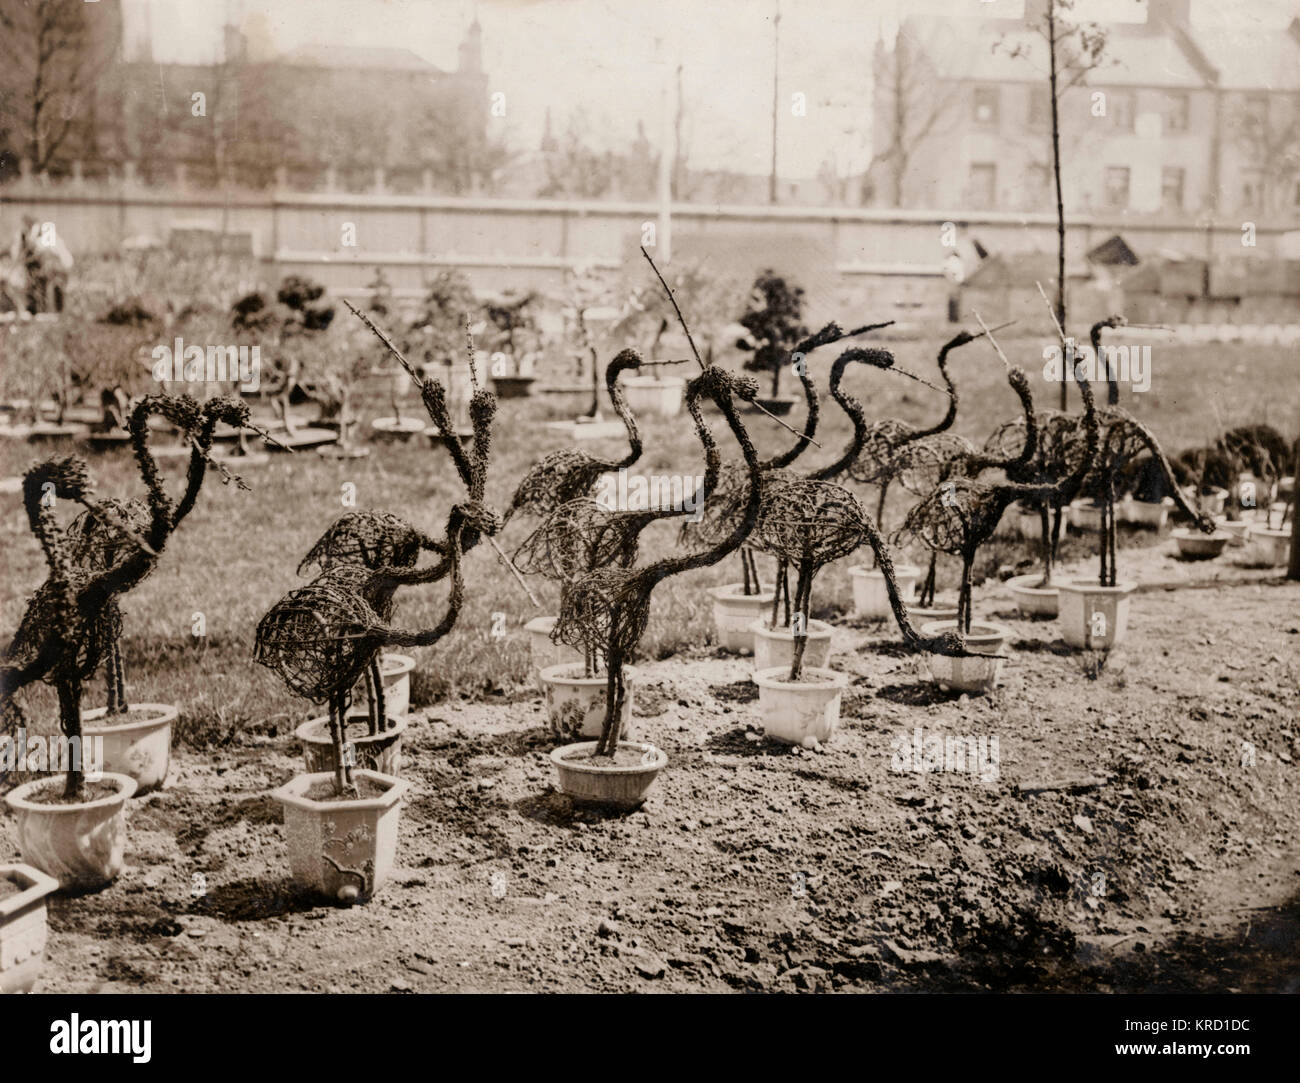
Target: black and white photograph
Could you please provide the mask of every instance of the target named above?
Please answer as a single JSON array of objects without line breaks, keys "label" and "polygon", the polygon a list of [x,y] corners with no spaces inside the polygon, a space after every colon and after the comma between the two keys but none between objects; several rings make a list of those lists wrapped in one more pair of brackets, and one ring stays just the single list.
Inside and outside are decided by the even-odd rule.
[{"label": "black and white photograph", "polygon": [[1094,1039],[1106,1059],[1252,1059],[1251,1005],[1300,991],[1300,562],[1294,481],[1300,469],[1300,0],[0,0],[0,990],[62,1005],[31,1041],[35,1057],[104,1053],[149,1062],[148,1015],[160,994],[641,994],[874,995],[904,1016],[956,993],[1003,1016],[1035,1002],[1127,1005]]}]

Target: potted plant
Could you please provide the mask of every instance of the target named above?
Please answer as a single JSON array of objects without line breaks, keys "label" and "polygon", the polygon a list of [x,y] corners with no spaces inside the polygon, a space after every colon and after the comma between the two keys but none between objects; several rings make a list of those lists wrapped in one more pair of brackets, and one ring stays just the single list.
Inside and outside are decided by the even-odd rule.
[{"label": "potted plant", "polygon": [[[352,561],[331,563],[308,585],[291,592],[269,609],[257,628],[255,660],[276,672],[291,690],[315,702],[329,702],[330,770],[297,775],[271,795],[284,806],[290,866],[295,881],[323,896],[347,904],[367,900],[384,885],[393,867],[401,800],[410,785],[396,776],[357,766],[357,745],[347,738],[351,692],[385,647],[431,646],[453,629],[463,604],[462,551],[483,537],[491,538],[500,528],[500,518],[482,504],[495,402],[489,392],[477,392],[469,410],[477,432],[472,455],[455,440],[453,458],[468,490],[468,500],[451,508],[444,540],[431,547],[440,558],[426,567],[387,564],[374,569]],[[394,628],[385,618],[397,587],[435,582],[450,579],[447,609],[438,625],[413,632]],[[446,393],[438,381],[422,379],[368,318],[357,313],[416,382],[432,421],[447,421]]]},{"label": "potted plant", "polygon": [[803,323],[804,290],[800,287],[791,285],[769,268],[762,272],[753,284],[748,307],[738,322],[748,331],[748,338],[737,341],[737,347],[753,354],[745,361],[745,367],[751,371],[769,373],[771,378],[770,396],[757,401],[770,412],[782,416],[790,412],[796,400],[781,395],[781,378],[794,345],[809,334]]},{"label": "potted plant", "polygon": [[58,889],[59,882],[32,866],[18,863],[0,864],[0,994],[29,992],[39,976],[43,963],[47,937],[46,896]]},{"label": "potted plant", "polygon": [[[1077,488],[1087,474],[1097,450],[1098,426],[1091,389],[1077,367],[1071,366],[1085,405],[1080,442],[1083,446],[1070,473],[1047,484],[1037,474],[1039,420],[1024,370],[1013,368],[990,333],[988,339],[1007,367],[1008,381],[1021,402],[1024,439],[1016,454],[963,454],[938,475],[936,488],[910,511],[901,530],[923,542],[933,553],[946,552],[960,557],[962,568],[955,620],[934,622],[921,629],[925,635],[954,631],[967,656],[932,651],[929,661],[932,678],[942,687],[982,692],[996,686],[1011,629],[995,622],[973,620],[971,572],[980,547],[993,536],[1003,515],[1015,502],[1032,501],[1043,507],[1061,504],[1066,493]],[[997,469],[1009,479],[1030,476],[1034,481],[987,482],[979,477],[984,469]]]},{"label": "potted plant", "polygon": [[[1134,580],[1120,580],[1117,574],[1117,525],[1115,511],[1118,482],[1127,466],[1140,454],[1148,454],[1172,491],[1177,505],[1203,534],[1214,534],[1214,519],[1191,508],[1175,482],[1173,470],[1156,437],[1146,427],[1117,405],[1118,394],[1116,380],[1108,365],[1110,385],[1107,410],[1100,417],[1098,451],[1088,478],[1088,488],[1100,506],[1098,575],[1095,581],[1079,579],[1059,584],[1059,618],[1065,643],[1076,648],[1108,650],[1120,644],[1126,634],[1130,597],[1138,585]],[[1078,382],[1081,363],[1075,364],[1076,351],[1073,340],[1062,337],[1062,345]]]},{"label": "potted plant", "polygon": [[[147,396],[131,412],[128,428],[148,500],[136,499],[124,504],[113,502],[114,509],[141,535],[149,528],[149,500],[170,501],[162,491],[157,467],[150,444],[151,420],[158,416],[175,426],[189,444],[190,454],[185,491],[171,513],[170,534],[194,507],[207,473],[216,426],[223,424],[241,427],[248,423],[248,408],[239,400],[227,397],[212,399],[200,406],[190,396]],[[137,793],[143,794],[162,786],[168,771],[172,730],[179,711],[173,704],[127,702],[125,671],[119,619],[107,641],[104,668],[108,693],[106,706],[82,712],[83,735],[103,741],[105,769],[131,776],[137,782]],[[84,574],[106,572],[131,556],[132,542],[88,510],[73,521],[68,533],[72,564]],[[223,482],[233,480],[243,488],[243,481],[223,471]]]},{"label": "potted plant", "polygon": [[[125,805],[136,789],[136,781],[123,773],[100,773],[93,743],[87,748],[82,730],[81,686],[106,657],[108,640],[118,619],[115,596],[147,576],[172,527],[173,508],[165,493],[151,489],[147,539],[142,537],[111,508],[91,502],[92,487],[82,460],[71,457],[50,459],[30,469],[24,477],[24,502],[30,527],[40,543],[51,574],[30,600],[0,668],[0,717],[8,729],[23,716],[14,696],[25,686],[41,679],[56,685],[67,752],[65,778],[43,777],[21,785],[4,796],[14,815],[22,860],[55,878],[63,889],[94,889],[111,881],[121,871],[125,838]],[[58,524],[54,509],[59,500],[74,501],[93,511],[99,521],[116,527],[131,544],[129,553],[106,570],[87,574],[74,567],[66,533]]]},{"label": "potted plant", "polygon": [[496,330],[495,338],[488,344],[491,360],[490,376],[497,399],[511,399],[529,397],[535,378],[530,371],[537,353],[538,329],[532,310],[538,301],[538,295],[531,291],[518,295],[508,289],[503,295],[487,303],[485,309],[488,323]]},{"label": "potted plant", "polygon": [[757,521],[762,494],[758,457],[737,413],[735,399],[752,402],[759,389],[753,380],[737,378],[715,366],[708,366],[687,385],[686,400],[708,463],[708,476],[716,483],[719,459],[716,444],[698,409],[698,399],[705,395],[715,402],[740,445],[749,474],[748,498],[741,518],[727,536],[700,551],[679,553],[638,568],[623,564],[598,567],[579,576],[564,593],[555,638],[578,650],[597,643],[604,654],[606,674],[606,703],[599,740],[558,747],[551,754],[562,790],[574,800],[624,809],[639,807],[668,757],[653,746],[621,740],[624,706],[627,696],[625,672],[629,654],[636,648],[648,621],[651,596],[656,585],[671,577],[715,564],[741,545]]}]

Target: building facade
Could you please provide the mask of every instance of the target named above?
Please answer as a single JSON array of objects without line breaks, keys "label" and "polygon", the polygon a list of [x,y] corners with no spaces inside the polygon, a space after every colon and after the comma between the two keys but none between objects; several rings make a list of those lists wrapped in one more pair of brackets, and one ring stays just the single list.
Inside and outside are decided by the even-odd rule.
[{"label": "building facade", "polygon": [[[1105,45],[1097,58],[1080,60],[1089,40],[1071,34],[1061,48],[1062,88],[1058,101],[1063,169],[1062,188],[1066,211],[1184,221],[1190,216],[1285,223],[1300,220],[1300,19],[1285,29],[1198,27],[1189,20],[1190,0],[1148,0],[1145,23],[1104,25]],[[873,123],[877,155],[870,177],[872,206],[980,211],[1047,211],[1055,208],[1045,10],[1048,0],[1028,0],[1021,19],[907,17],[892,44],[876,43]]]}]

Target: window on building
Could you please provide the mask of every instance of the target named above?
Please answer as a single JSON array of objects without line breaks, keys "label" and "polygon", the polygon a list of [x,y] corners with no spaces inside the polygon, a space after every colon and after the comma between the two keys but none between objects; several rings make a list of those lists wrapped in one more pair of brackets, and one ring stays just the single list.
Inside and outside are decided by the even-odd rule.
[{"label": "window on building", "polygon": [[1188,128],[1190,108],[1190,95],[1185,92],[1173,92],[1166,95],[1165,123],[1164,127],[1166,132],[1173,133],[1186,132]]},{"label": "window on building", "polygon": [[999,104],[999,87],[975,87],[973,94],[973,119],[976,124],[987,126],[996,126],[998,122]]},{"label": "window on building", "polygon": [[1168,210],[1179,210],[1183,208],[1184,193],[1185,171],[1182,167],[1163,167],[1161,175],[1162,208]]},{"label": "window on building", "polygon": [[1054,191],[1054,184],[1052,171],[1049,166],[1040,164],[1032,164],[1027,168],[1026,179],[1027,195],[1030,209],[1044,209],[1052,206]]},{"label": "window on building", "polygon": [[1029,99],[1028,122],[1031,127],[1040,128],[1047,127],[1050,123],[1051,106],[1049,92],[1045,89],[1032,84],[1029,89]]},{"label": "window on building", "polygon": [[992,163],[972,163],[969,181],[969,204],[974,209],[993,209],[996,205],[996,165]]},{"label": "window on building", "polygon": [[1104,193],[1105,203],[1108,208],[1117,209],[1127,208],[1129,204],[1130,182],[1130,169],[1126,167],[1112,167],[1105,168],[1104,175]]},{"label": "window on building", "polygon": [[1245,98],[1243,104],[1243,125],[1249,135],[1257,137],[1265,132],[1267,128],[1268,112],[1268,99],[1266,95],[1260,94],[1252,94]]},{"label": "window on building", "polygon": [[1133,132],[1135,124],[1137,101],[1135,91],[1113,90],[1108,93],[1108,106],[1114,127],[1120,132]]},{"label": "window on building", "polygon": [[1242,170],[1241,177],[1241,205],[1243,209],[1252,210],[1261,209],[1263,205],[1263,174],[1261,170],[1255,169]]}]

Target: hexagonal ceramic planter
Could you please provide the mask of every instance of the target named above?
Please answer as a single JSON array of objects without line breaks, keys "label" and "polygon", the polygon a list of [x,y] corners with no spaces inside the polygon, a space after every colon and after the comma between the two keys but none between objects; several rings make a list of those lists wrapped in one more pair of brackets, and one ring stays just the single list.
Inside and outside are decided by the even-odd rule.
[{"label": "hexagonal ceramic planter", "polygon": [[1074,580],[1059,583],[1059,620],[1063,638],[1069,646],[1085,649],[1107,650],[1121,643],[1127,630],[1130,596],[1138,585],[1133,581],[1121,581],[1114,587],[1099,586],[1095,580]]},{"label": "hexagonal ceramic planter", "polygon": [[270,795],[284,806],[285,834],[293,880],[301,886],[324,897],[346,903],[363,902],[373,896],[388,879],[394,863],[402,799],[410,784],[392,776],[359,768],[352,771],[354,781],[367,781],[385,788],[378,796],[346,800],[319,800],[307,795],[318,784],[334,787],[333,771],[298,775]]},{"label": "hexagonal ceramic planter", "polygon": [[[971,693],[982,693],[996,687],[1008,653],[1006,644],[1012,633],[1010,627],[994,622],[971,621],[971,630],[966,636],[966,648],[971,656],[955,657],[934,653],[926,654],[926,661],[933,680],[942,688]],[[956,620],[935,622],[922,626],[920,634],[928,638],[956,628]]]},{"label": "hexagonal ceramic planter", "polygon": [[830,740],[838,723],[843,691],[849,681],[847,675],[827,669],[804,668],[802,681],[789,682],[789,666],[757,671],[753,678],[759,689],[759,712],[765,735],[783,743],[803,745],[815,742],[824,744]]},{"label": "hexagonal ceramic planter", "polygon": [[19,848],[24,862],[55,878],[61,890],[81,891],[100,888],[114,880],[122,869],[126,836],[125,810],[127,801],[136,791],[135,780],[120,773],[103,773],[100,779],[117,787],[117,793],[96,800],[73,804],[44,804],[30,800],[33,795],[64,785],[63,777],[47,777],[22,785],[5,795],[5,800],[15,815]]},{"label": "hexagonal ceramic planter", "polygon": [[0,898],[0,994],[28,992],[36,982],[42,968],[47,937],[46,896],[59,888],[57,881],[34,867],[24,864],[0,864],[0,882],[6,882],[19,890],[15,893]]},{"label": "hexagonal ceramic planter", "polygon": [[179,712],[173,705],[143,703],[130,705],[125,715],[115,715],[109,720],[104,707],[83,712],[83,737],[103,739],[103,770],[127,775],[137,782],[136,795],[149,792],[162,786],[168,771],[173,724]]},{"label": "hexagonal ceramic planter", "polygon": [[[582,676],[583,664],[579,662],[549,667],[542,672],[548,718],[553,735],[561,741],[599,738],[605,715],[607,699],[607,678],[604,674],[594,677]],[[629,740],[635,740],[635,721],[633,717],[633,704],[635,685],[639,673],[636,667],[625,666],[623,670],[625,690],[620,733]]]},{"label": "hexagonal ceramic planter", "polygon": [[529,636],[530,658],[530,671],[537,689],[544,694],[547,689],[541,677],[542,670],[555,666],[583,662],[582,653],[566,644],[553,642],[550,637],[558,617],[552,616],[542,616],[531,619],[524,627]]},{"label": "hexagonal ceramic planter", "polygon": [[1229,535],[1228,546],[1232,548],[1245,548],[1252,525],[1251,520],[1241,519],[1235,520],[1219,519],[1216,522],[1216,530],[1221,531]]},{"label": "hexagonal ceramic planter", "polygon": [[[882,573],[877,569],[869,569],[863,566],[854,566],[849,569],[853,593],[853,606],[852,617],[860,619],[886,619],[892,616],[887,587]],[[896,564],[894,570],[900,598],[905,604],[911,602],[915,595],[915,589],[922,573],[921,568],[908,564]]]},{"label": "hexagonal ceramic planter", "polygon": [[[400,777],[402,761],[402,737],[408,723],[406,718],[389,718],[387,730],[374,735],[369,734],[364,715],[349,715],[347,741],[354,746],[354,766],[396,777]],[[305,765],[308,773],[333,772],[335,765],[334,760],[335,754],[329,732],[329,716],[320,716],[304,723],[295,729],[295,736],[302,742]]]},{"label": "hexagonal ceramic planter", "polygon": [[754,647],[752,626],[755,621],[770,613],[775,596],[774,591],[765,591],[745,596],[743,583],[734,583],[708,589],[708,594],[713,600],[712,612],[716,639],[719,646],[729,651],[744,654],[752,654]]},{"label": "hexagonal ceramic planter", "polygon": [[[753,672],[783,667],[788,670],[793,661],[795,641],[791,627],[784,627],[774,630],[767,626],[767,622],[765,618],[754,622],[750,627],[754,642],[754,659]],[[804,666],[812,668],[824,668],[828,666],[833,647],[833,628],[825,622],[810,619],[804,656]]]},{"label": "hexagonal ceramic planter", "polygon": [[628,810],[636,808],[644,803],[649,789],[668,760],[667,754],[651,745],[619,741],[619,750],[629,749],[643,753],[640,764],[601,766],[592,756],[598,741],[563,746],[552,751],[551,759],[556,768],[561,791],[578,803]]},{"label": "hexagonal ceramic planter", "polygon": [[1245,548],[1244,560],[1249,566],[1260,567],[1285,566],[1289,561],[1292,533],[1291,529],[1268,529],[1253,523],[1248,535]]}]

